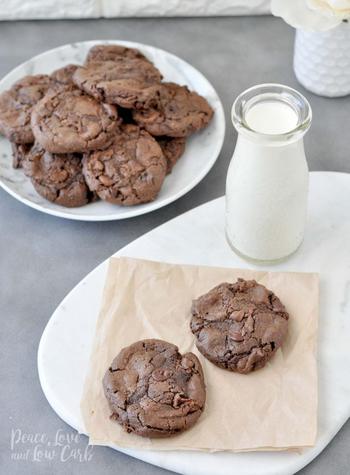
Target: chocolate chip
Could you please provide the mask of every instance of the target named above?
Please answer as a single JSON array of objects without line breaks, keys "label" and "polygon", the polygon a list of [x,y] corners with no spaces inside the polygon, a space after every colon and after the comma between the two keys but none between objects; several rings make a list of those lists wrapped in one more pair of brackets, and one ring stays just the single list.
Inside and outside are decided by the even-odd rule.
[{"label": "chocolate chip", "polygon": [[162,368],[157,368],[152,372],[152,376],[154,380],[159,381],[159,382],[164,381],[170,378],[172,374],[172,373],[170,370]]},{"label": "chocolate chip", "polygon": [[113,179],[112,179],[109,177],[105,175],[100,175],[99,177],[99,181],[105,186],[111,186],[113,183]]},{"label": "chocolate chip", "polygon": [[229,317],[238,322],[241,322],[244,317],[245,313],[244,310],[241,310],[237,311],[233,311]]},{"label": "chocolate chip", "polygon": [[194,363],[191,359],[187,357],[183,357],[181,361],[181,366],[186,369],[189,369],[194,367]]},{"label": "chocolate chip", "polygon": [[229,335],[234,341],[240,342],[244,340],[244,338],[241,332],[239,331],[231,331],[230,330]]}]

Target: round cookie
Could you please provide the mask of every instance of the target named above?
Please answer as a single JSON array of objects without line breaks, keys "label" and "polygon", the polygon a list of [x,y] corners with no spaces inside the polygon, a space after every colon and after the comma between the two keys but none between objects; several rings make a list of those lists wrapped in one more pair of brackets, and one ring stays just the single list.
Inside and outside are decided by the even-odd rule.
[{"label": "round cookie", "polygon": [[155,102],[160,83],[162,76],[156,67],[149,62],[142,59],[120,57],[120,59],[113,61],[97,61],[88,63],[88,65],[78,68],[74,74],[73,79],[77,86],[98,100],[111,104],[116,104],[127,109],[134,108],[148,107]]},{"label": "round cookie", "polygon": [[239,278],[235,284],[222,283],[194,301],[192,307],[191,329],[196,337],[196,344],[199,351],[214,364],[222,368],[244,374],[263,367],[283,343],[287,334],[289,316],[284,306],[275,294],[253,280],[247,281]]},{"label": "round cookie", "polygon": [[73,75],[79,66],[74,64],[68,64],[68,65],[58,69],[53,72],[50,76],[54,84],[55,85],[72,86],[74,85],[73,80]]},{"label": "round cookie", "polygon": [[155,199],[163,183],[166,172],[166,161],[160,147],[155,139],[135,125],[129,124],[123,124],[120,128],[114,139],[113,143],[107,148],[101,151],[94,151],[84,155],[83,164],[83,173],[90,189],[96,192],[101,199],[118,205],[135,205],[148,202]]},{"label": "round cookie", "polygon": [[31,122],[33,132],[36,140],[46,150],[52,153],[70,153],[87,151],[105,147],[111,142],[118,127],[116,107],[109,105],[101,104],[91,97],[76,88],[62,86],[49,91],[47,95],[33,108]]},{"label": "round cookie", "polygon": [[104,44],[102,45],[97,45],[91,48],[88,53],[85,61],[85,65],[92,62],[101,61],[112,61],[119,60],[121,57],[126,58],[133,58],[142,59],[148,61],[148,60],[138,49],[134,48],[130,48],[119,45],[111,44]]},{"label": "round cookie", "polygon": [[199,359],[192,353],[180,354],[176,346],[161,340],[151,339],[137,342],[123,349],[114,360],[104,376],[103,383],[104,392],[112,412],[111,419],[116,420],[127,432],[131,432],[141,436],[154,438],[167,437],[180,433],[194,425],[204,410],[206,394],[203,374]]},{"label": "round cookie", "polygon": [[185,137],[207,126],[213,115],[213,110],[208,103],[206,99],[195,92],[190,91],[186,86],[180,86],[174,83],[163,83],[158,92],[159,97],[156,105],[144,110],[137,110],[133,111],[133,117],[136,123],[145,128],[151,134],[155,136]]},{"label": "round cookie", "polygon": [[80,154],[52,154],[43,150],[39,145],[35,145],[26,156],[23,162],[23,168],[26,175],[30,177],[35,190],[44,198],[56,204],[67,207],[79,207],[95,200],[95,196],[88,188],[82,173],[82,158]]},{"label": "round cookie", "polygon": [[171,173],[173,168],[179,159],[183,154],[185,150],[186,141],[185,138],[179,137],[181,138],[174,138],[165,136],[157,138],[157,142],[158,142],[167,161],[167,174]]},{"label": "round cookie", "polygon": [[30,121],[33,107],[46,93],[51,83],[50,77],[46,75],[36,75],[34,76],[27,76],[18,81],[8,90],[0,94],[0,133],[6,136],[12,142],[21,144],[34,143],[34,138]]}]

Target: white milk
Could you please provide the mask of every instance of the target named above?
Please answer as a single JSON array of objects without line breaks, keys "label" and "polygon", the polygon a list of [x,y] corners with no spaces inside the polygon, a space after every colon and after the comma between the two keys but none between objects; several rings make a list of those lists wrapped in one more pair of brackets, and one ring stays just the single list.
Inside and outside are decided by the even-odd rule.
[{"label": "white milk", "polygon": [[271,101],[265,101],[254,105],[248,110],[245,116],[245,119],[250,128],[260,133],[267,134],[282,134],[293,130],[297,125],[298,121],[298,117],[295,111],[289,106],[283,102]]},{"label": "white milk", "polygon": [[[303,238],[306,218],[308,185],[308,169],[304,151],[303,136],[311,121],[311,110],[306,100],[295,91],[291,90],[303,103],[308,110],[297,111],[298,102],[295,109],[282,99],[280,93],[268,95],[269,100],[257,100],[255,96],[252,105],[243,111],[242,123],[238,123],[233,111],[233,121],[239,133],[233,157],[228,170],[226,186],[226,233],[229,242],[234,249],[244,256],[259,261],[274,261],[288,256],[298,248]],[[303,118],[302,113],[307,116],[305,128],[301,132],[298,128]],[[276,87],[271,85],[259,86],[259,95],[263,87]],[[237,100],[244,97],[245,92]],[[248,90],[251,97],[252,90]]]}]

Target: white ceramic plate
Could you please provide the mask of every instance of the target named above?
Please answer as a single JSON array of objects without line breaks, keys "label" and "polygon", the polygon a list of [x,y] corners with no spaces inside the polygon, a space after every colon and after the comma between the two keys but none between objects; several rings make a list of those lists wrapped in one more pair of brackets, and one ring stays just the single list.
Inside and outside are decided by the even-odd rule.
[{"label": "white ceramic plate", "polygon": [[213,166],[220,152],[223,143],[225,132],[225,121],[223,108],[220,100],[214,88],[200,72],[188,63],[173,54],[157,48],[138,43],[131,42],[106,40],[75,43],[56,48],[39,55],[22,64],[13,70],[0,81],[0,92],[9,88],[13,83],[27,74],[50,73],[54,70],[70,63],[82,63],[89,49],[96,44],[116,43],[140,49],[161,71],[165,80],[185,85],[207,98],[215,112],[213,119],[207,128],[188,139],[185,153],[165,181],[157,199],[153,202],[132,207],[125,207],[114,205],[101,201],[77,208],[67,208],[59,206],[47,201],[36,193],[31,184],[29,179],[24,176],[23,172],[12,168],[11,148],[9,143],[4,137],[0,137],[0,185],[9,193],[24,204],[43,212],[63,218],[88,221],[103,221],[123,219],[143,214],[162,207],[178,199],[198,184],[205,176]]},{"label": "white ceramic plate", "polygon": [[[299,454],[290,452],[218,453],[146,451],[112,447],[140,459],[186,475],[290,475],[298,471],[320,453],[350,416],[350,381],[349,375],[350,359],[349,343],[350,327],[350,212],[349,202],[350,190],[350,175],[338,173],[317,173],[310,174],[310,198],[308,224],[305,239],[299,251],[285,262],[274,266],[263,266],[266,270],[320,272],[320,305],[318,361],[319,365],[319,414],[317,444]],[[80,413],[80,402],[85,375],[91,350],[107,267],[106,260],[81,281],[68,295],[57,308],[47,325],[42,336],[38,352],[38,368],[41,385],[49,402],[58,415],[71,426],[84,433],[84,428]],[[162,225],[131,243],[116,254],[139,258],[177,263],[249,268],[259,268],[242,260],[231,251],[225,239],[224,228],[224,198],[219,198],[194,209]]]}]

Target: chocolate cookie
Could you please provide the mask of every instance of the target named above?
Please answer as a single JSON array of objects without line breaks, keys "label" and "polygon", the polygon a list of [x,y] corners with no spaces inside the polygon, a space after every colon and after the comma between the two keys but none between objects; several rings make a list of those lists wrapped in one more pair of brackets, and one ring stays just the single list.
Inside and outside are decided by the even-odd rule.
[{"label": "chocolate cookie", "polygon": [[88,188],[82,173],[82,158],[80,154],[52,154],[43,150],[39,145],[35,145],[27,155],[23,163],[23,168],[26,175],[30,177],[35,190],[44,198],[59,205],[67,207],[77,207],[82,206],[95,199],[94,195]]},{"label": "chocolate cookie", "polygon": [[275,294],[253,280],[249,281],[240,279],[234,284],[224,283],[217,286],[193,302],[192,309],[191,329],[196,337],[196,344],[198,349],[205,357],[218,366],[226,369],[244,374],[263,367],[283,343],[287,335],[288,321],[289,316],[284,306]]},{"label": "chocolate cookie", "polygon": [[162,137],[157,138],[157,142],[158,142],[167,161],[167,174],[171,173],[172,169],[179,159],[184,153],[185,149],[186,142],[184,138],[175,138],[162,136]]},{"label": "chocolate cookie", "polygon": [[135,125],[129,124],[123,124],[120,128],[111,145],[104,150],[91,152],[84,155],[83,164],[83,173],[90,189],[96,192],[99,197],[111,203],[123,205],[134,205],[151,201],[155,199],[162,185],[166,172],[166,161],[160,147],[155,139]]},{"label": "chocolate cookie", "polygon": [[65,86],[74,85],[73,80],[73,75],[79,66],[74,64],[70,64],[66,66],[65,66],[54,71],[50,76],[54,84],[63,85]]},{"label": "chocolate cookie", "polygon": [[122,57],[123,58],[131,58],[142,59],[148,61],[147,59],[138,49],[125,47],[120,45],[108,44],[102,45],[97,45],[91,48],[88,53],[85,62],[85,64],[98,61],[113,61],[118,60]]},{"label": "chocolate cookie", "polygon": [[213,110],[208,103],[206,99],[195,92],[190,91],[186,86],[180,86],[174,83],[163,83],[158,93],[159,95],[156,105],[144,110],[137,110],[133,111],[133,117],[136,123],[143,127],[150,133],[155,136],[185,137],[207,126],[213,115]]},{"label": "chocolate cookie", "polygon": [[120,60],[110,61],[89,62],[86,66],[78,68],[73,77],[76,85],[96,99],[111,104],[116,104],[122,107],[129,108],[136,108],[147,107],[154,102],[159,88],[159,84],[162,77],[159,71],[149,62],[142,59],[120,57]]},{"label": "chocolate cookie", "polygon": [[137,342],[123,349],[114,360],[104,376],[103,383],[104,392],[112,412],[111,419],[116,420],[128,432],[132,432],[140,436],[156,438],[172,436],[190,428],[197,421],[204,409],[206,395],[202,369],[199,361],[193,353],[179,354],[177,346],[160,340],[150,339]]},{"label": "chocolate cookie", "polygon": [[23,163],[26,158],[27,155],[30,151],[33,145],[34,144],[21,144],[11,143],[12,151],[12,164],[13,168],[18,169],[16,168],[21,168]]},{"label": "chocolate cookie", "polygon": [[8,90],[0,94],[0,133],[6,136],[12,142],[21,144],[34,143],[34,138],[30,122],[33,106],[46,94],[51,82],[50,77],[46,75],[36,75],[34,76],[27,76],[18,81]]},{"label": "chocolate cookie", "polygon": [[101,104],[78,89],[69,87],[61,87],[52,90],[33,108],[31,122],[34,136],[44,149],[52,153],[67,153],[82,152],[107,146],[112,140],[118,126],[117,117],[117,111],[114,106]]}]

